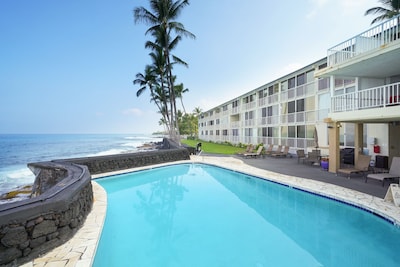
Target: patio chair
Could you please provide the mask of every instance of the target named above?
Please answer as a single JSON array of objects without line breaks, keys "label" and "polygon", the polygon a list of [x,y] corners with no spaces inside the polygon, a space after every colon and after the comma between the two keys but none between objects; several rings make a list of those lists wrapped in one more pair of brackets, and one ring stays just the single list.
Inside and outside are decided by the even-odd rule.
[{"label": "patio chair", "polygon": [[253,153],[245,153],[244,156],[247,157],[251,157],[255,158],[261,155],[262,150],[264,149],[263,145],[260,145],[257,150],[257,152]]},{"label": "patio chair", "polygon": [[317,163],[319,166],[321,158],[320,150],[314,150],[310,152],[309,152],[303,162],[310,163],[311,165]]},{"label": "patio chair", "polygon": [[278,157],[287,157],[287,156],[289,152],[289,148],[290,148],[289,146],[285,146],[283,150],[282,152],[282,150],[279,152],[272,153],[271,156]]},{"label": "patio chair", "polygon": [[368,171],[371,159],[371,156],[367,155],[364,155],[360,154],[353,168],[342,168],[337,170],[337,174],[340,173],[346,174],[348,179],[350,179],[351,174],[356,173],[362,173],[364,174]]},{"label": "patio chair", "polygon": [[255,147],[251,144],[249,144],[244,152],[239,152],[236,154],[242,156],[247,153],[252,153],[254,148]]},{"label": "patio chair", "polygon": [[306,156],[304,150],[305,149],[300,149],[296,151],[298,162],[299,163],[301,159],[303,161],[303,165],[306,158]]},{"label": "patio chair", "polygon": [[393,157],[390,168],[388,173],[376,173],[368,174],[365,179],[365,181],[366,183],[368,178],[379,180],[383,181],[382,182],[382,186],[384,186],[384,183],[386,179],[400,178],[400,157]]}]

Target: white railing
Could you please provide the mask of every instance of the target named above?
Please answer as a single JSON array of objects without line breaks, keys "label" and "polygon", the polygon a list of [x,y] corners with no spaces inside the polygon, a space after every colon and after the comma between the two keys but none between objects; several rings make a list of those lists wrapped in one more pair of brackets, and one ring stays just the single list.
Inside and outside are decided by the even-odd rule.
[{"label": "white railing", "polygon": [[272,95],[271,95],[267,97],[268,99],[268,104],[273,104],[278,103],[279,99],[279,94],[277,93]]},{"label": "white railing", "polygon": [[261,125],[265,125],[278,124],[279,122],[279,116],[269,116],[267,117],[263,117],[259,119],[259,124]]},{"label": "white railing", "polygon": [[400,38],[400,15],[399,15],[380,24],[364,32],[329,49],[328,50],[328,66],[331,66],[342,63],[347,60],[351,58],[360,54],[365,53],[397,40]]},{"label": "white railing", "polygon": [[371,88],[352,93],[332,97],[332,112],[338,112],[351,111],[355,110],[376,108],[383,107],[400,104],[400,82],[387,85]]},{"label": "white railing", "polygon": [[238,105],[237,107],[235,107],[231,109],[231,113],[229,114],[238,114],[240,111],[240,109]]},{"label": "white railing", "polygon": [[240,125],[240,121],[232,121],[230,124],[230,128],[238,128]]},{"label": "white railing", "polygon": [[267,99],[268,98],[265,97],[258,99],[258,106],[261,107],[265,106],[266,105]]},{"label": "white railing", "polygon": [[253,119],[247,119],[249,120],[244,120],[244,124],[243,125],[244,127],[253,126],[255,125],[255,120]]},{"label": "white railing", "polygon": [[244,106],[244,109],[242,110],[247,110],[254,109],[256,105],[256,102],[254,101],[252,102],[246,103],[242,106]]}]

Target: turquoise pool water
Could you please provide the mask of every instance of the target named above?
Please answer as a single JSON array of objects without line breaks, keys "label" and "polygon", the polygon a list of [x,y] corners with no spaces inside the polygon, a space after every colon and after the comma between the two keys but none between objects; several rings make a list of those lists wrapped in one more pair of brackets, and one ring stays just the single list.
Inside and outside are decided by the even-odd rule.
[{"label": "turquoise pool water", "polygon": [[341,266],[361,267],[378,266],[399,266],[400,258],[400,229],[384,219],[352,206],[255,177],[212,166],[199,164],[181,164],[104,178],[95,180],[107,190],[108,206],[105,224],[96,254],[93,266],[158,266],[225,266],[234,267],[253,266],[257,267],[274,266]]}]

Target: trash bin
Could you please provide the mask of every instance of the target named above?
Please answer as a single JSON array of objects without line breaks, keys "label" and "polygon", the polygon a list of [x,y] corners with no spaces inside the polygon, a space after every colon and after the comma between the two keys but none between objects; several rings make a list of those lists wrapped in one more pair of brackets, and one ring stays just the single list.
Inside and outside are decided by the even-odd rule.
[{"label": "trash bin", "polygon": [[321,162],[321,166],[323,170],[328,170],[329,166],[329,161],[327,160],[322,160]]}]

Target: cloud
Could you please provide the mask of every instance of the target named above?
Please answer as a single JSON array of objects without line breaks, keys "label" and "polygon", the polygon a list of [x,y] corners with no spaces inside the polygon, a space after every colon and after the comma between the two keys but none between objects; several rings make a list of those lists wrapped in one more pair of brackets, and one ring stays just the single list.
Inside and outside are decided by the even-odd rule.
[{"label": "cloud", "polygon": [[131,108],[129,109],[124,110],[121,112],[125,115],[132,115],[136,117],[139,117],[143,116],[144,112],[140,109],[136,108]]}]

